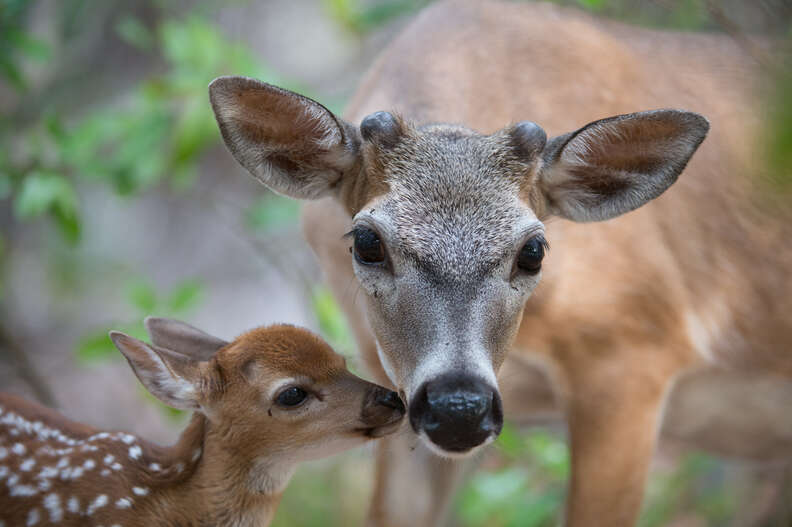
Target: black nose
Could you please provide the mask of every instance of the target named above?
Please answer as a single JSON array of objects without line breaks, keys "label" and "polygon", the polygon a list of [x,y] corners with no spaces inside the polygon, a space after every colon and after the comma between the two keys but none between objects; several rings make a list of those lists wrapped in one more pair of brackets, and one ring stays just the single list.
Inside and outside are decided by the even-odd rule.
[{"label": "black nose", "polygon": [[489,438],[500,433],[503,421],[501,401],[497,390],[481,379],[464,373],[449,373],[422,385],[414,396],[410,406],[410,422],[416,432],[424,431],[431,441],[444,450],[451,452],[464,452],[481,444]]},{"label": "black nose", "polygon": [[395,392],[387,390],[382,390],[377,392],[375,398],[375,402],[380,405],[399,411],[403,414],[406,410],[405,407],[399,395]]}]

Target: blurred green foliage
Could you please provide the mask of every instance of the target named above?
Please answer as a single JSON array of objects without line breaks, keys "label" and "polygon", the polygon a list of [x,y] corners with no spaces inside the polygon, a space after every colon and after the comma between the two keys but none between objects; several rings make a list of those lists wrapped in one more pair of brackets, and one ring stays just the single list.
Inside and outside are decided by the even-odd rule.
[{"label": "blurred green foliage", "polygon": [[334,348],[337,352],[350,357],[354,352],[354,340],[344,314],[341,310],[331,292],[325,285],[319,285],[314,288],[312,296],[312,307],[322,334]]},{"label": "blurred green foliage", "polygon": [[108,337],[109,330],[121,331],[139,339],[147,340],[148,336],[143,325],[143,319],[148,316],[153,315],[172,318],[182,316],[188,313],[200,304],[204,296],[204,287],[200,281],[194,279],[186,280],[177,285],[168,293],[164,295],[158,293],[159,290],[146,280],[138,279],[127,284],[124,297],[135,313],[130,322],[122,322],[103,327],[84,336],[77,345],[76,356],[82,363],[90,363],[99,360],[114,359],[122,357]]},{"label": "blurred green foliage", "polygon": [[644,509],[638,527],[661,527],[667,525],[686,510],[693,510],[709,525],[728,525],[730,520],[735,516],[739,496],[733,484],[725,477],[723,464],[714,458],[700,453],[692,453],[683,457],[677,467],[672,471],[659,474],[649,482]]},{"label": "blurred green foliage", "polygon": [[[0,141],[6,148],[0,159],[0,198],[12,199],[18,220],[28,220],[48,214],[68,241],[77,242],[80,235],[80,204],[75,186],[80,182],[103,182],[111,185],[118,194],[131,195],[148,189],[166,179],[176,188],[182,188],[193,180],[201,154],[220,140],[212,112],[207,102],[207,85],[214,77],[231,73],[269,79],[277,78],[273,73],[257,63],[245,47],[228,41],[215,27],[197,15],[163,20],[156,28],[149,28],[131,15],[126,15],[115,27],[120,38],[143,51],[158,53],[166,63],[164,71],[147,79],[130,89],[123,99],[100,104],[78,120],[46,110],[28,129],[19,130],[6,121],[0,128]],[[31,37],[17,27],[15,33],[27,36],[0,54],[0,62],[17,65],[19,53],[29,52]],[[27,2],[9,2],[15,8],[0,11],[4,14],[0,24],[13,24],[6,18],[20,18]],[[13,73],[6,72],[5,78],[21,89],[26,85],[16,65]],[[48,54],[38,53],[36,57],[43,60]]]},{"label": "blurred green foliage", "polygon": [[[770,192],[780,194],[783,200],[788,204],[792,197],[792,59],[790,64],[780,70],[777,74],[778,79],[776,83],[769,102],[767,120],[768,124],[766,136],[766,154],[769,165],[768,170],[770,182]],[[790,31],[788,47],[792,50],[792,31]],[[788,56],[792,57],[792,51]]]},{"label": "blurred green foliage", "polygon": [[[18,223],[48,217],[66,242],[78,244],[82,230],[80,192],[83,185],[102,184],[131,199],[163,183],[178,191],[190,187],[204,152],[221,141],[207,100],[206,85],[221,74],[250,75],[306,92],[257,62],[248,49],[229,40],[205,17],[206,5],[185,16],[165,11],[166,2],[151,2],[159,14],[153,23],[128,12],[116,20],[112,31],[128,45],[162,63],[160,69],[112,100],[101,100],[79,115],[42,108],[23,129],[8,120],[0,120],[0,202],[9,204]],[[507,425],[480,469],[462,489],[453,507],[459,522],[466,527],[550,526],[559,523],[570,465],[564,438],[544,430],[521,431]],[[369,459],[353,453],[300,469],[283,499],[274,526],[341,526],[362,524],[371,483]],[[662,472],[651,480],[640,527],[657,527],[670,524],[684,511],[692,511],[705,525],[728,525],[739,499],[721,463],[703,455],[689,455],[675,469]],[[79,340],[75,355],[83,365],[120,357],[107,336],[108,329],[118,329],[139,338],[147,338],[141,321],[146,315],[183,316],[201,304],[207,286],[198,278],[186,280],[164,294],[143,277],[128,283],[122,292],[131,312],[129,320],[93,331]],[[54,65],[60,56],[58,47],[28,30],[26,22],[34,2],[27,0],[0,0],[0,79],[21,93],[33,85],[27,74],[32,65]],[[667,0],[660,2],[621,0],[554,0],[629,22],[680,29],[716,29],[701,0]],[[768,157],[774,181],[784,189],[792,185],[792,76],[787,67],[779,76],[768,107]],[[322,0],[327,14],[346,30],[359,35],[372,32],[393,19],[419,10],[430,0]],[[339,352],[350,354],[354,346],[347,322],[328,289],[320,287],[310,290],[310,303],[322,332]],[[298,204],[275,195],[264,195],[243,213],[243,221],[253,234],[275,232],[295,222]],[[80,31],[80,13],[91,8],[88,2],[62,9],[64,27]],[[0,299],[3,291],[3,260],[13,242],[0,234]]]},{"label": "blurred green foliage", "polygon": [[295,200],[271,193],[264,193],[259,197],[246,209],[245,214],[246,225],[252,230],[268,232],[275,231],[294,226],[297,221],[299,214],[299,203]]},{"label": "blurred green foliage", "polygon": [[566,482],[569,472],[569,456],[567,446],[562,438],[543,430],[534,430],[526,435],[507,423],[495,444],[496,450],[489,462],[493,467],[475,473],[458,496],[456,511],[463,525],[471,527],[485,525],[495,527],[549,527],[557,524],[561,516],[566,490]]},{"label": "blurred green foliage", "polygon": [[48,44],[24,29],[24,24],[30,5],[29,0],[0,0],[0,77],[4,79],[18,89],[25,89],[28,85],[23,72],[23,62],[28,61],[45,62],[51,58],[51,50]]},{"label": "blurred green foliage", "polygon": [[395,18],[416,12],[421,8],[429,4],[431,0],[386,0],[374,3],[357,0],[322,0],[327,13],[342,27],[354,33],[363,34],[376,29]]}]

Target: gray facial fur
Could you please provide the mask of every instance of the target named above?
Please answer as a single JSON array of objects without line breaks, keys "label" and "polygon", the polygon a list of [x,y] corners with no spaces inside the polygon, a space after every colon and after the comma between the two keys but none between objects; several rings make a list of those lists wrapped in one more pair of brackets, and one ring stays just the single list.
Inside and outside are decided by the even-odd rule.
[{"label": "gray facial fur", "polygon": [[448,371],[457,371],[475,374],[496,388],[495,374],[511,344],[520,320],[523,304],[540,277],[514,270],[514,262],[525,240],[543,233],[543,227],[529,206],[520,199],[520,189],[534,174],[536,160],[518,159],[508,133],[483,136],[465,128],[446,125],[434,125],[415,130],[396,144],[377,152],[390,191],[356,214],[353,225],[369,227],[378,233],[388,253],[390,269],[355,264],[355,272],[367,294],[369,318],[376,335],[382,362],[392,381],[410,397],[420,384]]}]

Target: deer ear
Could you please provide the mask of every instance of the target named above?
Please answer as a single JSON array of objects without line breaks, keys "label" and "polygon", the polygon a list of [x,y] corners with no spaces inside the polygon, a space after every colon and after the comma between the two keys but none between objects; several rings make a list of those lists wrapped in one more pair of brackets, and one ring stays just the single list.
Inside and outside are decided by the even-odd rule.
[{"label": "deer ear", "polygon": [[200,410],[199,400],[200,370],[198,361],[173,351],[149,345],[144,342],[119,332],[111,331],[110,337],[114,344],[125,357],[139,380],[151,394],[168,406],[184,410]]},{"label": "deer ear", "polygon": [[208,361],[220,349],[228,344],[228,342],[208,334],[184,322],[164,318],[148,317],[144,320],[144,324],[153,344],[158,347],[175,351],[181,354],[199,361]]},{"label": "deer ear", "polygon": [[330,195],[342,177],[356,162],[360,142],[356,128],[339,119],[322,105],[306,97],[253,79],[241,77],[219,77],[209,85],[210,100],[224,141],[235,158],[255,177],[274,191],[294,198],[313,199]]},{"label": "deer ear", "polygon": [[660,195],[673,184],[709,131],[709,122],[699,114],[676,110],[657,110],[617,116],[593,122],[574,132],[555,138],[549,142],[543,153],[544,163],[539,182],[550,213],[579,222],[607,220],[637,208]]}]

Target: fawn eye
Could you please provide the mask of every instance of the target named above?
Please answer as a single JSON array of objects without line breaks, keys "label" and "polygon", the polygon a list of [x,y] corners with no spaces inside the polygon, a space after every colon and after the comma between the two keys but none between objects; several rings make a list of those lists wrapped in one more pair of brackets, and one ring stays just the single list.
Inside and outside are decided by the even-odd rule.
[{"label": "fawn eye", "polygon": [[294,407],[299,405],[306,399],[308,395],[306,391],[298,387],[291,387],[282,391],[276,398],[276,402],[279,406],[288,407]]},{"label": "fawn eye", "polygon": [[358,227],[353,231],[354,239],[354,255],[358,262],[364,265],[374,265],[383,263],[385,260],[385,252],[384,247],[378,235],[372,230],[366,227]]},{"label": "fawn eye", "polygon": [[531,274],[534,274],[540,271],[543,258],[548,244],[542,236],[537,236],[527,241],[521,249],[517,259],[517,267],[521,270]]}]

